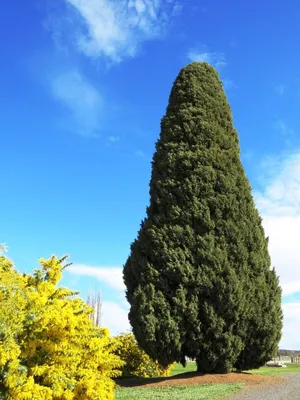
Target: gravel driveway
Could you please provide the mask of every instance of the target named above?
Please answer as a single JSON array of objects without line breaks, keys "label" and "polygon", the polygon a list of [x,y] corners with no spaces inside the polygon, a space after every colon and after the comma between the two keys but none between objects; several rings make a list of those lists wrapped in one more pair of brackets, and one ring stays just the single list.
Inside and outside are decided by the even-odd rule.
[{"label": "gravel driveway", "polygon": [[226,400],[290,400],[300,400],[300,373],[288,373],[281,376],[288,379],[284,383],[276,384],[271,386],[261,385],[260,387],[252,388],[247,388],[230,397],[226,398]]}]

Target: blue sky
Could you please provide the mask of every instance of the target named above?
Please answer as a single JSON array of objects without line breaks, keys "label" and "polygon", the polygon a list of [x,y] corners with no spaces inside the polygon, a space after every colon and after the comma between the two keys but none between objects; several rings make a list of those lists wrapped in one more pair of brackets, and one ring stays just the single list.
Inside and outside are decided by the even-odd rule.
[{"label": "blue sky", "polygon": [[103,322],[114,333],[128,328],[126,303],[124,296],[121,272],[149,200],[148,187],[151,170],[151,159],[172,84],[180,69],[191,61],[207,61],[218,69],[232,108],[236,127],[240,136],[242,160],[252,186],[257,205],[263,217],[266,231],[269,236],[272,261],[280,275],[284,295],[283,306],[285,315],[282,347],[300,348],[300,340],[293,330],[300,322],[300,252],[297,239],[300,235],[300,118],[300,76],[299,20],[300,4],[295,0],[262,2],[179,0],[47,0],[12,0],[2,5],[0,16],[1,149],[0,161],[2,190],[0,200],[1,209],[0,242],[9,245],[8,255],[20,271],[30,271],[37,266],[39,257],[70,254],[73,266],[66,272],[63,283],[81,292],[84,297],[88,289],[101,290],[103,299]]}]

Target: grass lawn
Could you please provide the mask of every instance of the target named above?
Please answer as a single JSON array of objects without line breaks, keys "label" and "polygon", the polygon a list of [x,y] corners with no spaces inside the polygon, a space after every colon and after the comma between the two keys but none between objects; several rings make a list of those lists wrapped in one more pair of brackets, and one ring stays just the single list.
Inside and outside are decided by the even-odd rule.
[{"label": "grass lawn", "polygon": [[278,375],[286,373],[295,372],[300,372],[300,364],[286,364],[287,366],[286,368],[268,367],[263,367],[259,369],[253,370],[248,371],[249,373],[265,375],[272,376]]},{"label": "grass lawn", "polygon": [[175,386],[151,388],[147,389],[133,388],[118,388],[116,391],[116,400],[152,400],[156,399],[173,400],[217,400],[234,393],[242,387],[242,385],[236,384],[217,384],[215,385],[184,386]]},{"label": "grass lawn", "polygon": [[[285,368],[267,367],[265,366],[258,369],[247,371],[248,372],[253,374],[257,374],[270,376],[274,376],[286,373],[293,372],[300,372],[300,364],[285,364],[288,366]],[[187,364],[186,368],[184,368],[179,364],[175,363],[171,375],[175,375],[180,374],[187,372],[195,372],[196,370],[196,364],[193,362],[191,362]]]}]

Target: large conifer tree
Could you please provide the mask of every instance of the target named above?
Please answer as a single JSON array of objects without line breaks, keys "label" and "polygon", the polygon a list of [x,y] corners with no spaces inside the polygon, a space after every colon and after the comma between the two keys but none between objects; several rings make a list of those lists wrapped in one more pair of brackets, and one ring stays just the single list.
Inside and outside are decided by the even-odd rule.
[{"label": "large conifer tree", "polygon": [[181,70],[172,88],[166,114],[161,123],[161,132],[153,159],[150,187],[150,204],[136,240],[132,243],[130,255],[124,267],[124,280],[127,287],[127,298],[131,306],[129,316],[133,331],[141,347],[152,357],[164,365],[178,360],[184,364],[186,356],[196,359],[199,372],[227,372],[233,368],[246,369],[263,364],[277,348],[281,330],[281,293],[275,272],[270,269],[270,259],[261,219],[255,207],[250,186],[241,164],[238,137],[233,125],[231,111],[220,80],[216,71],[206,63],[192,63]]}]

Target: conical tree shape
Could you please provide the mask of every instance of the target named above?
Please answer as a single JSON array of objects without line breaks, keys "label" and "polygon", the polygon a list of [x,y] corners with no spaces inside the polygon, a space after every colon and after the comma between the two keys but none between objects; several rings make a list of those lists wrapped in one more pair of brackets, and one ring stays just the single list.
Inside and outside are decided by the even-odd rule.
[{"label": "conical tree shape", "polygon": [[[250,186],[241,164],[238,137],[233,125],[231,111],[220,80],[216,71],[206,63],[192,63],[181,70],[173,86],[166,114],[161,123],[161,132],[153,159],[150,187],[150,204],[136,240],[132,244],[131,253],[124,267],[124,277],[130,309],[129,318],[139,345],[154,359],[165,365],[175,361],[185,362],[186,356],[196,359],[199,372],[228,372],[239,362],[248,365],[243,354],[250,333],[254,338],[255,359],[260,365],[266,357],[262,353],[269,353],[270,349],[263,350],[267,336],[272,341],[271,350],[276,346],[280,336],[280,323],[276,325],[276,335],[271,329],[264,331],[265,336],[261,343],[259,329],[249,327],[255,318],[257,306],[258,315],[268,312],[264,320],[270,321],[274,316],[272,307],[261,308],[263,303],[255,299],[256,287],[261,288],[267,298],[271,299],[268,287],[270,275],[270,261],[267,244],[259,215],[254,205]],[[279,283],[272,280],[279,303],[279,321],[281,317]]]}]

